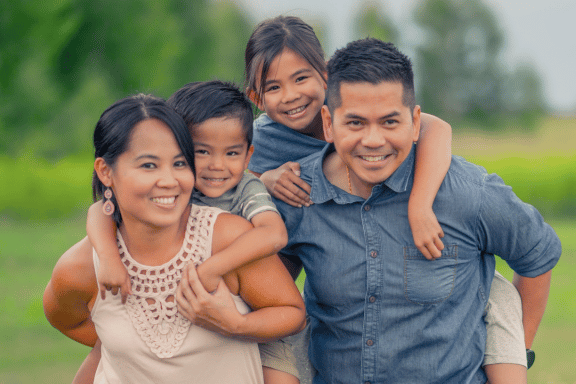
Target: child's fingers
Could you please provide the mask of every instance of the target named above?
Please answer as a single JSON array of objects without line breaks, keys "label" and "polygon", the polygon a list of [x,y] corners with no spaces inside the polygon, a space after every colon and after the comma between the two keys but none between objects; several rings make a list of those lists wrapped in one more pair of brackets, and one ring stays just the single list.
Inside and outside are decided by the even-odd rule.
[{"label": "child's fingers", "polygon": [[102,301],[103,299],[104,301],[106,294],[106,290],[107,290],[103,283],[99,283],[99,289]]}]

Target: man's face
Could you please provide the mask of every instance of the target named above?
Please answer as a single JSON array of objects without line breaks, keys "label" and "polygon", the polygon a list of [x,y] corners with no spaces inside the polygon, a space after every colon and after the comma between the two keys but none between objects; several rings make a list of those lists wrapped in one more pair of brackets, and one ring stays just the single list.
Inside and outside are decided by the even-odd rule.
[{"label": "man's face", "polygon": [[413,144],[418,138],[420,126],[420,109],[418,105],[413,111],[403,103],[403,85],[399,82],[382,82],[376,85],[365,82],[361,83],[340,83],[341,105],[331,114],[325,105],[322,110],[324,133],[327,141],[334,143],[337,152],[349,170],[352,193],[366,198],[370,196],[372,187],[382,182],[392,175],[409,154]]}]

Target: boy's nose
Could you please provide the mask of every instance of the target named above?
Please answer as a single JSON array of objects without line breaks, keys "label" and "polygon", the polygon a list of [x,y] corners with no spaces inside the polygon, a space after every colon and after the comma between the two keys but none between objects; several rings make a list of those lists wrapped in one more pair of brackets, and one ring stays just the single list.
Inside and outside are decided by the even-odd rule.
[{"label": "boy's nose", "polygon": [[223,159],[219,156],[214,156],[210,159],[209,168],[213,170],[218,170],[223,169],[223,165],[224,163]]}]

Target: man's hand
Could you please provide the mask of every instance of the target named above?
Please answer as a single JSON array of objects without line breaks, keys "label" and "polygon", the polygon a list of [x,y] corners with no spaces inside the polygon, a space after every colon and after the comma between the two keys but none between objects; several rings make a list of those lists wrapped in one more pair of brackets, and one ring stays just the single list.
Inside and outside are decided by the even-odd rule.
[{"label": "man's hand", "polygon": [[288,204],[295,207],[310,206],[312,202],[309,195],[311,190],[310,186],[300,178],[300,164],[295,162],[288,162],[276,169],[268,171],[262,174],[260,178],[265,185],[270,194],[276,198],[283,201]]},{"label": "man's hand", "polygon": [[415,244],[419,251],[424,255],[426,259],[431,260],[441,257],[441,252],[444,248],[444,244],[440,239],[444,237],[443,231],[431,207],[426,208],[409,205],[408,216]]},{"label": "man's hand", "polygon": [[180,313],[194,324],[206,329],[212,331],[228,336],[235,335],[239,325],[244,319],[242,315],[237,309],[230,292],[224,281],[220,280],[217,289],[211,294],[206,291],[199,279],[195,266],[187,265],[183,271],[182,278],[175,294],[177,304]]},{"label": "man's hand", "polygon": [[123,304],[126,302],[128,295],[132,294],[131,287],[131,281],[126,268],[119,257],[103,257],[99,259],[98,277],[98,283],[99,289],[102,299],[105,299],[106,291],[110,291],[114,295],[121,293],[122,298],[121,300]]}]

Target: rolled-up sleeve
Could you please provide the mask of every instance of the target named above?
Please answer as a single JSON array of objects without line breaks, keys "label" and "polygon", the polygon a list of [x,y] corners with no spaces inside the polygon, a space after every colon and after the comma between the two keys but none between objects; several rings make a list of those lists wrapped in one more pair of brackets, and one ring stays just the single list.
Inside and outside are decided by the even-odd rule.
[{"label": "rolled-up sleeve", "polygon": [[540,213],[532,206],[522,201],[516,196],[511,187],[506,185],[500,177],[495,174],[488,174],[483,185],[482,200],[478,214],[477,229],[477,237],[482,251],[488,253],[497,255],[506,261],[515,272],[526,277],[536,277],[552,269],[559,260],[561,253],[561,244],[557,235],[551,226],[545,222]]}]

